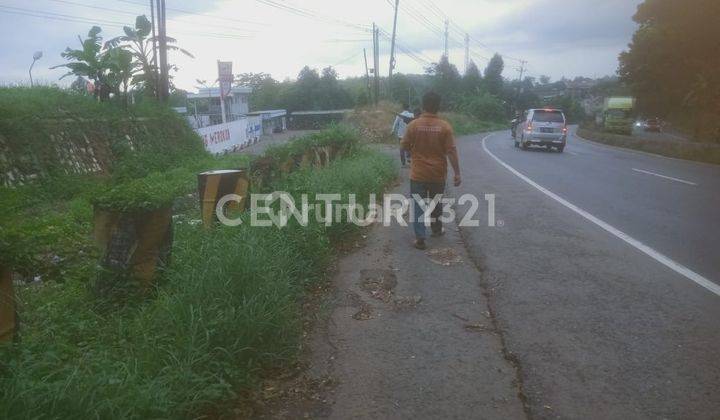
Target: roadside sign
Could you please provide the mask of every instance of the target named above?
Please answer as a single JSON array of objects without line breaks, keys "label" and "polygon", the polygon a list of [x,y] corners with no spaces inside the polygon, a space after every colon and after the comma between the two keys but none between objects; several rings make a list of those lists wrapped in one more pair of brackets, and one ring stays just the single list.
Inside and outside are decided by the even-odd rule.
[{"label": "roadside sign", "polygon": [[223,98],[230,95],[231,90],[233,81],[232,66],[232,62],[226,62],[218,61],[218,69],[220,92],[221,97]]}]

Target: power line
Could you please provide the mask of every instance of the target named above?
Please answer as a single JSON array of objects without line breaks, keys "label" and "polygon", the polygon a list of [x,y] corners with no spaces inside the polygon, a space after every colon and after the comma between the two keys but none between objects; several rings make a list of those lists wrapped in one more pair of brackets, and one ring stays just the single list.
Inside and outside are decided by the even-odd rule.
[{"label": "power line", "polygon": [[[47,0],[53,2],[83,7],[98,10],[108,11],[127,15],[138,16],[138,13],[129,11],[99,6],[85,4],[67,0]],[[214,24],[212,25],[217,28],[222,28],[234,31],[238,31],[237,27],[225,26]],[[177,21],[178,23],[182,23],[184,21]],[[255,30],[251,30],[249,31],[256,32]],[[170,20],[177,20],[175,19],[167,19]]]},{"label": "power line", "polygon": [[437,16],[442,20],[447,19],[447,15],[438,7],[431,1],[429,0],[420,0],[421,3],[433,13]]},{"label": "power line", "polygon": [[[458,34],[463,38],[467,35],[472,43],[483,49],[492,51],[493,49],[486,45],[474,39],[460,26],[451,20],[445,12],[431,0],[418,0],[418,4],[421,4],[437,18],[448,21],[451,30]],[[523,60],[519,58],[503,54],[499,54],[503,58],[521,63]],[[445,36],[442,30],[437,28],[431,21],[429,25],[435,28],[434,33],[439,36]],[[455,39],[450,33],[449,40],[460,46],[464,46],[464,43]],[[429,18],[425,17],[419,10],[413,10],[418,14],[422,16],[423,20],[429,21]]]},{"label": "power line", "polygon": [[[427,57],[421,52],[413,49],[404,45],[396,38],[396,46],[402,53],[423,66],[427,66],[432,64],[432,60]],[[387,40],[391,40],[391,35],[381,28],[379,28],[381,35]]]},{"label": "power line", "polygon": [[[410,53],[416,57],[420,60],[427,64],[431,64],[433,60],[426,56],[420,51],[416,49],[411,48],[401,43],[396,39],[396,45],[400,46],[406,53]],[[388,32],[381,28],[379,28],[381,34],[386,40],[390,40],[392,36]]]},{"label": "power line", "polygon": [[327,22],[349,27],[366,32],[370,32],[368,25],[362,25],[349,22],[339,19],[327,16],[323,16],[314,11],[285,3],[272,0],[255,0],[259,3],[303,17],[315,20]]},{"label": "power line", "polygon": [[[210,17],[216,19],[228,21],[238,23],[249,24],[261,26],[268,26],[268,24],[264,22],[258,22],[254,21],[237,19],[208,13],[192,11],[173,7],[167,7],[167,10],[192,15]],[[143,2],[128,0],[115,0],[117,1],[129,4],[146,7],[146,4]]]},{"label": "power line", "polygon": [[332,65],[331,67],[336,67],[341,64],[343,64],[354,59],[360,55],[363,54],[363,50],[359,52],[353,53],[352,55]]},{"label": "power line", "polygon": [[[8,6],[0,5],[0,12],[11,14],[40,18],[51,20],[94,25],[101,25],[113,27],[123,28],[128,25],[122,22],[103,19],[87,18],[71,15],[20,8]],[[181,35],[222,39],[231,39],[240,40],[250,38],[250,36],[234,35],[229,34],[179,31],[173,31]]]},{"label": "power line", "polygon": [[439,36],[443,36],[443,31],[442,27],[437,26],[429,19],[420,12],[415,9],[406,3],[402,3],[400,9],[402,10],[408,15],[435,34]]}]

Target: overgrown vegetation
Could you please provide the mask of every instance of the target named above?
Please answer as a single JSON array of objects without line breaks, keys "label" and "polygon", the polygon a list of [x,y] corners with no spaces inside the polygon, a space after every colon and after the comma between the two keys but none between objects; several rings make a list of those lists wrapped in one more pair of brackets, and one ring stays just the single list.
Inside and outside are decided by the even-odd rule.
[{"label": "overgrown vegetation", "polygon": [[695,139],[720,142],[720,124],[717,117],[717,111],[720,107],[720,57],[717,52],[717,40],[720,36],[720,27],[716,24],[720,11],[720,4],[715,0],[691,0],[680,2],[669,0],[654,0],[641,3],[634,18],[639,27],[628,50],[620,55],[620,76],[631,88],[638,101],[639,110],[644,115],[669,119],[692,133]]},{"label": "overgrown vegetation", "polygon": [[502,122],[481,120],[475,117],[461,113],[451,112],[441,114],[441,117],[445,118],[452,126],[456,136],[460,136],[464,135],[482,133],[493,131],[502,130],[508,126]]},{"label": "overgrown vegetation", "polygon": [[[392,125],[397,114],[402,111],[400,104],[383,101],[376,107],[372,106],[358,108],[347,117],[348,122],[361,130],[363,138],[372,143],[384,143],[397,144],[398,140],[391,132]],[[501,121],[491,120],[484,120],[464,113],[451,111],[441,113],[441,117],[446,119],[453,127],[456,136],[479,133],[498,130],[506,128],[507,124]]]},{"label": "overgrown vegetation", "polygon": [[147,103],[126,109],[111,103],[100,103],[90,98],[53,88],[0,88],[0,178],[6,186],[0,188],[0,262],[8,265],[28,279],[60,279],[79,271],[88,271],[82,262],[94,252],[88,236],[93,204],[125,210],[157,208],[169,203],[183,191],[193,192],[196,172],[207,168],[247,166],[247,158],[230,156],[218,161],[206,153],[200,140],[181,118],[170,110]]},{"label": "overgrown vegetation", "polygon": [[[94,299],[88,286],[95,269],[95,257],[89,253],[78,256],[77,271],[49,274],[41,285],[22,287],[19,292],[23,339],[19,346],[3,348],[0,357],[0,418],[42,417],[50,413],[57,418],[117,417],[129,418],[150,417],[193,418],[236,401],[238,393],[254,386],[266,368],[284,366],[295,359],[301,330],[301,300],[305,287],[321,279],[332,254],[331,241],[357,227],[343,222],[326,228],[311,216],[308,228],[293,221],[285,228],[253,228],[246,222],[241,227],[206,230],[191,221],[199,218],[196,197],[179,200],[172,265],[165,271],[154,295],[146,300],[120,305]],[[321,170],[303,169],[275,179],[266,190],[283,189],[295,195],[302,193],[355,193],[365,205],[370,193],[380,193],[396,172],[392,159],[357,147],[358,133],[343,127],[337,127],[268,151],[264,159],[275,164],[310,147],[349,144],[344,150],[351,154]],[[114,207],[127,203],[135,208],[145,202],[126,201],[147,186],[147,196],[185,194],[195,189],[195,166],[191,165],[126,181],[100,195]],[[63,228],[77,233],[67,238],[69,245],[88,235],[91,214],[90,197],[82,193],[56,197],[67,206],[57,210],[57,220],[74,220]],[[196,164],[207,169],[238,164],[238,158],[206,159]],[[49,189],[45,184],[13,190],[22,204],[26,188]],[[77,192],[86,191],[78,179]],[[177,189],[162,190],[173,184]]]},{"label": "overgrown vegetation", "polygon": [[578,135],[586,139],[614,146],[638,150],[646,152],[674,158],[684,159],[715,164],[720,164],[720,145],[697,142],[680,141],[667,139],[640,138],[636,136],[628,136],[603,132],[581,127],[578,131]]}]

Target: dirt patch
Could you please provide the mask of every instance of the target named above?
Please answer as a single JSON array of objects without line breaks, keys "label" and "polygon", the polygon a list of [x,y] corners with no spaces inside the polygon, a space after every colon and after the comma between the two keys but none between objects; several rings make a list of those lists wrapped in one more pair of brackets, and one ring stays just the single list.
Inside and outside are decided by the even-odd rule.
[{"label": "dirt patch", "polygon": [[370,305],[363,301],[361,297],[357,293],[351,292],[347,292],[344,299],[344,306],[353,308],[357,308],[358,310],[352,317],[353,319],[361,321],[368,320],[373,318],[373,313],[372,308]]},{"label": "dirt patch", "polygon": [[369,270],[360,270],[360,288],[366,292],[372,297],[385,303],[390,303],[393,298],[393,291],[397,285],[397,276],[390,270],[384,270],[373,269]]},{"label": "dirt patch", "polygon": [[[260,390],[252,397],[255,404],[252,411],[240,411],[236,410],[235,414],[240,418],[273,419],[289,419],[325,417],[330,409],[330,403],[325,396],[336,384],[331,377],[313,378],[302,374],[294,378],[281,378],[265,381]],[[298,367],[298,371],[306,369]]]},{"label": "dirt patch", "polygon": [[427,251],[427,255],[432,262],[444,266],[449,266],[462,263],[462,259],[458,252],[451,248],[439,248]]},{"label": "dirt patch", "polygon": [[415,309],[417,305],[421,303],[422,297],[418,295],[407,297],[396,297],[393,301],[393,306],[396,311],[406,311]]}]

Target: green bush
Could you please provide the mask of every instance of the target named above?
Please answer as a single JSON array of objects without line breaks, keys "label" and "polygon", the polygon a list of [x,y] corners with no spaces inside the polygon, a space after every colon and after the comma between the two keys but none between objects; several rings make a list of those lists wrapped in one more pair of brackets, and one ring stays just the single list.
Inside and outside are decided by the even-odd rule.
[{"label": "green bush", "polygon": [[[251,227],[246,223],[237,228],[221,227],[209,231],[186,221],[198,217],[198,208],[181,216],[176,226],[172,265],[167,271],[154,299],[121,308],[99,306],[90,298],[83,278],[71,278],[63,285],[51,284],[37,288],[23,288],[20,292],[23,326],[21,346],[0,349],[0,418],[195,418],[235,401],[239,392],[256,386],[265,368],[285,366],[296,358],[302,329],[300,299],[306,286],[322,278],[331,254],[330,238],[353,229],[346,224],[327,228],[311,217],[309,227],[302,227],[293,221],[284,229]],[[372,192],[380,193],[396,174],[392,159],[376,152],[358,150],[352,156],[336,161],[326,169],[298,171],[279,181],[272,188],[293,193],[356,193],[363,197]]]},{"label": "green bush", "polygon": [[[97,102],[89,97],[50,87],[22,88],[0,88],[0,151],[6,158],[0,162],[0,182],[8,181],[7,173],[18,168],[22,177],[39,177],[44,180],[78,173],[74,165],[58,154],[58,149],[74,151],[86,165],[93,165],[90,156],[94,156],[102,168],[104,174],[121,181],[146,176],[153,172],[162,171],[184,164],[207,155],[201,140],[182,117],[170,108],[149,102],[126,109],[116,104]],[[92,145],[93,153],[87,153],[88,145]]]},{"label": "green bush", "polygon": [[455,107],[456,112],[462,113],[483,121],[502,121],[505,117],[505,108],[503,102],[497,97],[485,92],[485,93],[473,95],[465,95],[458,98]]},{"label": "green bush", "polygon": [[667,139],[658,139],[644,138],[615,134],[592,130],[587,128],[581,127],[576,134],[585,139],[614,146],[637,150],[673,158],[684,159],[715,164],[720,164],[720,145],[706,143],[683,141],[679,141]]},{"label": "green bush", "polygon": [[465,114],[451,112],[449,113],[443,113],[442,116],[444,118],[452,125],[455,135],[459,136],[499,130],[506,128],[506,124],[498,122],[481,120]]},{"label": "green bush", "polygon": [[[216,159],[206,153],[201,140],[182,118],[171,109],[148,102],[125,109],[115,104],[99,103],[89,97],[75,94],[57,88],[40,87],[36,88],[0,88],[0,175],[0,181],[9,172],[18,169],[24,174],[34,176],[10,188],[0,186],[0,263],[28,277],[40,276],[60,279],[81,268],[94,253],[89,237],[92,217],[92,205],[123,210],[153,209],[172,203],[179,196],[195,190],[197,172],[217,168],[247,166],[247,158],[232,156]],[[63,145],[60,149],[85,148],[90,142],[98,160],[106,162],[103,173],[73,173],[58,154],[56,146]]]}]

